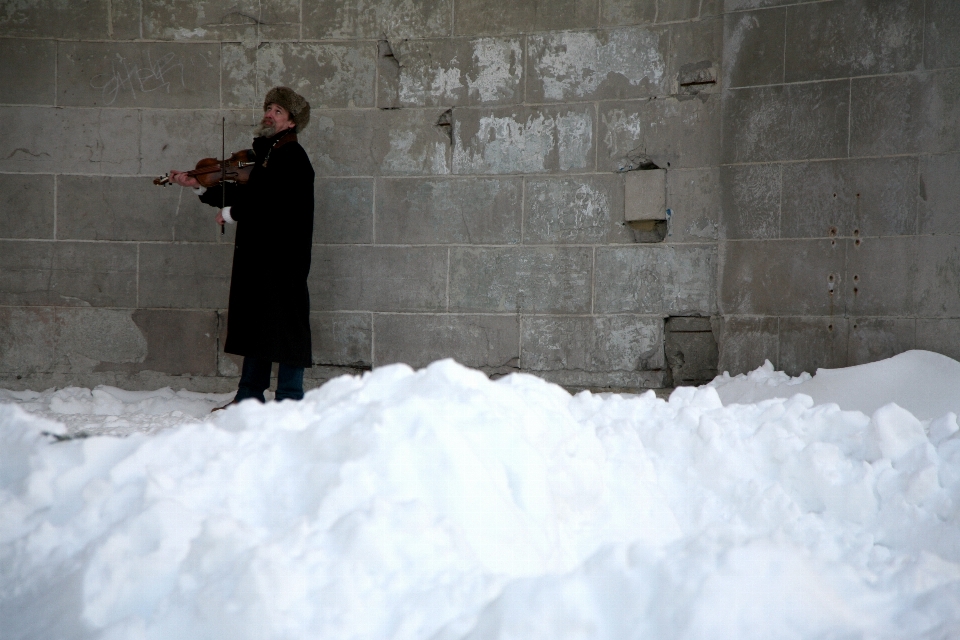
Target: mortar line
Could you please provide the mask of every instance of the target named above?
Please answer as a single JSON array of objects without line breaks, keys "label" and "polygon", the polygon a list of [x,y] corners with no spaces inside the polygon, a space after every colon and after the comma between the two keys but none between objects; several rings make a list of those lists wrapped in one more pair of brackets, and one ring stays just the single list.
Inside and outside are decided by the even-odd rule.
[{"label": "mortar line", "polygon": [[660,0],[656,0],[655,5],[655,12],[653,22],[654,25],[658,24]]},{"label": "mortar line", "polygon": [[927,26],[926,17],[926,8],[928,0],[924,0],[923,5],[923,14],[921,23],[923,28],[921,35],[921,64],[926,71],[925,63],[926,59],[925,52],[925,42],[926,24]]},{"label": "mortar line", "polygon": [[372,228],[372,244],[377,245],[376,230],[377,204],[377,183],[378,181],[375,177],[372,181],[373,184],[372,189],[372,218],[371,222]]},{"label": "mortar line", "polygon": [[53,106],[56,107],[58,100],[58,75],[59,71],[58,67],[59,61],[59,49],[60,41],[55,40],[55,57],[54,64],[55,62],[54,77],[54,95]]},{"label": "mortar line", "polygon": [[451,17],[450,34],[450,38],[455,37],[456,33],[455,20],[456,12],[455,7],[456,9],[456,0],[452,0],[451,3]]},{"label": "mortar line", "polygon": [[787,26],[789,23],[788,14],[789,8],[784,8],[784,21],[783,40],[782,63],[782,83],[786,84],[786,57],[787,35]]},{"label": "mortar line", "polygon": [[452,248],[448,246],[447,253],[446,286],[446,312],[450,312],[450,280],[451,262],[451,258]]},{"label": "mortar line", "polygon": [[57,237],[58,209],[58,176],[54,174],[53,205],[53,240],[55,241]]},{"label": "mortar line", "polygon": [[783,164],[779,164],[780,176],[779,203],[777,238],[782,240],[782,219],[783,197]]},{"label": "mortar line", "polygon": [[222,113],[224,107],[223,94],[223,43],[220,43],[219,52],[220,65],[219,66],[219,85],[218,89],[219,95],[219,108]]},{"label": "mortar line", "polygon": [[515,315],[516,315],[518,326],[518,369],[522,370],[522,338],[523,332],[522,328],[523,320],[523,316],[518,309]]},{"label": "mortar line", "polygon": [[371,338],[371,368],[376,368],[376,332],[375,328],[376,324],[375,320],[377,315],[373,312],[369,312],[370,314]]},{"label": "mortar line", "polygon": [[592,255],[591,278],[591,299],[590,314],[595,315],[596,280],[596,247],[593,247]]},{"label": "mortar line", "polygon": [[526,203],[526,183],[527,179],[525,175],[521,181],[521,209],[520,232],[520,245],[523,246],[525,239],[525,225]]},{"label": "mortar line", "polygon": [[852,76],[849,80],[848,95],[848,128],[847,151],[847,157],[851,158],[851,147],[852,125]]},{"label": "mortar line", "polygon": [[136,272],[136,307],[140,308],[139,298],[140,288],[139,284],[140,276],[140,245],[141,244],[137,243]]},{"label": "mortar line", "polygon": [[139,16],[139,22],[138,26],[139,30],[139,39],[143,41],[143,0],[138,0]]}]

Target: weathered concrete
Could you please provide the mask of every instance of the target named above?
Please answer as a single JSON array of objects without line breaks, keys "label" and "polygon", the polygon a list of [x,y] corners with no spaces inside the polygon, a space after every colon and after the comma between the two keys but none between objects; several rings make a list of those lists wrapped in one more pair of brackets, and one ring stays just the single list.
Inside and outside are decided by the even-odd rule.
[{"label": "weathered concrete", "polygon": [[744,239],[772,239],[780,237],[781,216],[782,166],[777,164],[753,164],[741,166],[723,166],[720,171],[720,181],[722,192],[722,222],[720,226],[720,237],[731,240]]},{"label": "weathered concrete", "polygon": [[319,244],[363,244],[372,242],[374,229],[373,214],[374,180],[363,178],[322,178],[315,181],[315,212],[313,242]]},{"label": "weathered concrete", "polygon": [[373,322],[371,313],[342,313],[312,312],[310,318],[312,337],[313,359],[315,365],[330,367],[370,367],[373,361],[372,348]]},{"label": "weathered concrete", "polygon": [[552,30],[561,30],[594,27],[597,23],[597,3],[592,0],[517,0],[509,2],[491,2],[484,0],[458,0],[456,4],[455,31],[457,35],[500,35]]},{"label": "weathered concrete", "polygon": [[628,243],[634,241],[631,232],[624,224],[624,189],[622,179],[615,175],[600,175],[563,178],[528,178],[526,182],[524,221],[524,244],[605,244]]},{"label": "weathered concrete", "polygon": [[786,9],[729,13],[724,16],[724,86],[728,88],[773,84],[783,82],[784,66],[784,24],[786,17]]},{"label": "weathered concrete", "polygon": [[677,169],[667,173],[667,205],[671,211],[669,222],[669,231],[666,241],[674,243],[715,241],[718,236],[718,221],[721,208],[720,168],[698,169]]},{"label": "weathered concrete", "polygon": [[302,10],[302,37],[310,39],[371,39],[386,36],[391,39],[441,37],[451,35],[452,27],[451,21],[453,0],[304,0]]},{"label": "weathered concrete", "polygon": [[718,371],[736,373],[750,371],[764,364],[766,359],[779,369],[779,317],[740,316],[725,314],[719,325],[719,333],[718,337],[719,349]]},{"label": "weathered concrete", "polygon": [[73,39],[110,39],[127,40],[140,37],[139,17],[140,12],[138,3],[127,0],[83,0],[72,2],[63,2],[59,0],[35,0],[28,2],[4,3],[0,8],[0,35]]},{"label": "weathered concrete", "polygon": [[375,358],[377,366],[400,362],[419,368],[441,358],[455,358],[462,364],[498,374],[510,373],[518,368],[519,348],[519,324],[517,316],[477,315],[419,315],[375,314],[374,319],[377,344]]},{"label": "weathered concrete", "polygon": [[0,39],[0,85],[3,89],[2,103],[9,104],[53,105],[55,98],[56,42],[52,40],[10,39]]},{"label": "weathered concrete", "polygon": [[850,318],[848,343],[847,366],[869,363],[894,356],[905,351],[916,348],[916,320],[912,318],[896,318],[882,317],[878,318],[862,317]]},{"label": "weathered concrete", "polygon": [[54,203],[55,176],[48,175],[0,174],[0,238],[21,239],[53,239],[55,214]]},{"label": "weathered concrete", "polygon": [[[143,5],[142,29],[144,38],[175,40],[255,40],[259,38],[296,38],[299,34],[299,3],[295,0],[216,0],[199,2],[195,0],[167,0],[162,2],[151,2]],[[136,6],[136,2],[124,0]]]},{"label": "weathered concrete", "polygon": [[628,172],[624,179],[624,219],[628,221],[649,220],[666,220],[666,171],[662,169]]},{"label": "weathered concrete", "polygon": [[[173,240],[173,221],[181,195],[180,187],[159,189],[148,180],[141,178],[75,176],[65,175],[57,178],[57,194],[64,204],[58,208],[57,227],[57,238],[62,239],[88,240],[165,241]],[[188,197],[196,198],[190,191]]]},{"label": "weathered concrete", "polygon": [[225,245],[203,244],[140,244],[139,249],[139,306],[147,308],[216,309],[227,307],[230,273],[233,247]]},{"label": "weathered concrete", "polygon": [[847,359],[849,320],[842,317],[811,318],[797,317],[782,317],[780,321],[779,333],[780,337],[779,358],[779,368],[791,375],[798,375],[803,372],[814,374],[818,368],[837,368],[847,366]]},{"label": "weathered concrete", "polygon": [[960,32],[960,5],[950,0],[928,0],[925,5],[925,15],[926,21],[924,43],[924,61],[925,67],[931,69],[960,66],[960,41],[955,35]]},{"label": "weathered concrete", "polygon": [[918,227],[917,232],[922,234],[951,235],[960,235],[960,191],[957,187],[960,183],[960,153],[941,156],[924,156],[920,158],[920,163]]}]

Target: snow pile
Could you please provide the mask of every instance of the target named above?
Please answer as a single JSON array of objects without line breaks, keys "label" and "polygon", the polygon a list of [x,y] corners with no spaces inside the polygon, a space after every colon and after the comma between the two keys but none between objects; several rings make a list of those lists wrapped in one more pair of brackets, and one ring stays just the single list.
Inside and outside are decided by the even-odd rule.
[{"label": "snow pile", "polygon": [[816,406],[808,395],[724,406],[714,387],[677,389],[667,403],[650,393],[634,397],[570,394],[533,376],[515,375],[494,382],[449,360],[416,372],[400,364],[332,381],[299,403],[243,404],[200,421],[150,434],[49,443],[53,424],[12,404],[0,404],[0,625],[4,638],[251,638],[616,639],[635,637],[706,639],[859,637],[942,638],[960,636],[960,436],[955,412],[924,421],[893,404],[867,415],[830,405]]}]

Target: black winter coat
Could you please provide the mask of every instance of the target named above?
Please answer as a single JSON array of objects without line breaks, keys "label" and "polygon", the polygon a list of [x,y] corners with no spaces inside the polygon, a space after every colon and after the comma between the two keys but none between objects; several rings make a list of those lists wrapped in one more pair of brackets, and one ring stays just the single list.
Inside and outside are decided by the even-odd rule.
[{"label": "black winter coat", "polygon": [[[301,367],[311,367],[312,357],[307,280],[310,268],[314,212],[314,171],[305,151],[296,140],[272,147],[287,131],[270,138],[256,138],[253,143],[256,163],[246,184],[227,184],[225,204],[231,207],[230,216],[238,223],[235,244],[229,299],[226,352]],[[212,206],[221,207],[223,194],[220,186],[207,190],[199,199]]]}]

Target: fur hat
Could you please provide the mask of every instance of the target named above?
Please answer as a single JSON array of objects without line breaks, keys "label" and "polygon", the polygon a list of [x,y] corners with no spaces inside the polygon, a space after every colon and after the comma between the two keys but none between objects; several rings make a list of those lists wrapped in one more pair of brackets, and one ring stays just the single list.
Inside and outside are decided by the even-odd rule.
[{"label": "fur hat", "polygon": [[291,118],[296,125],[295,130],[298,133],[304,130],[309,123],[310,115],[310,106],[306,99],[288,87],[280,86],[271,89],[267,94],[264,103],[264,111],[272,103],[276,104],[287,110],[290,114]]}]

